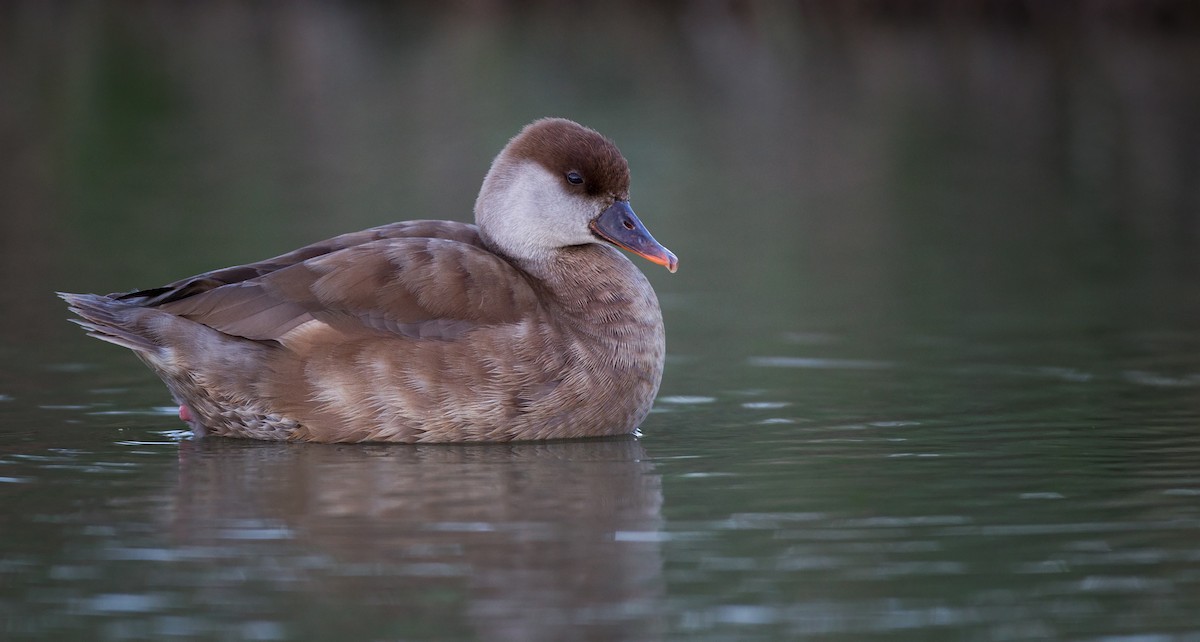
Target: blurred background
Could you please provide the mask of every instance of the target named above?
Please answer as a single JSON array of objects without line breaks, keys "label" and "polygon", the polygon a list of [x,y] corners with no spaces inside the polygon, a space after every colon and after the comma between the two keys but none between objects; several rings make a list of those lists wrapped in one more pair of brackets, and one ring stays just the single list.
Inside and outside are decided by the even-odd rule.
[{"label": "blurred background", "polygon": [[[377,637],[402,637],[389,613],[402,600],[435,631],[467,612],[471,625],[447,637],[777,639],[809,633],[825,639],[1197,639],[1200,562],[1195,460],[1200,444],[1200,4],[1181,0],[852,0],[645,2],[0,2],[0,525],[6,533],[0,600],[9,635],[101,629],[102,638],[156,638],[179,631],[262,640],[364,627]],[[322,238],[400,219],[467,220],[489,161],[523,125],[541,116],[568,116],[613,138],[632,165],[632,205],[654,235],[681,258],[677,275],[638,260],[658,291],[668,326],[668,364],[659,401],[638,442],[521,449],[345,450],[186,442],[161,385],[130,354],[82,336],[53,291],[108,292],[150,287],[210,269],[262,259]],[[396,554],[395,565],[362,581],[342,577],[353,570]],[[209,558],[265,583],[257,587],[200,567]],[[546,629],[510,615],[527,604],[544,604]],[[188,603],[221,593],[205,617],[188,614]],[[408,551],[432,551],[438,566],[409,566]],[[344,618],[327,630],[321,604],[335,604]],[[442,492],[415,503],[414,487]],[[149,560],[185,560],[165,572]]]},{"label": "blurred background", "polygon": [[861,0],[852,2],[506,3],[7,2],[0,9],[0,276],[5,291],[4,333],[42,339],[61,336],[51,289],[110,291],[153,285],[221,265],[245,262],[340,232],[411,217],[470,220],[473,199],[492,156],[524,124],[545,114],[571,117],[612,137],[631,160],[634,207],[659,238],[681,256],[681,272],[671,278],[649,269],[667,300],[719,293],[739,314],[755,310],[855,318],[968,317],[1013,309],[1092,305],[1095,316],[1154,312],[1164,287],[1196,278],[1200,232],[1200,8],[1188,2],[1111,0],[1090,2]]}]

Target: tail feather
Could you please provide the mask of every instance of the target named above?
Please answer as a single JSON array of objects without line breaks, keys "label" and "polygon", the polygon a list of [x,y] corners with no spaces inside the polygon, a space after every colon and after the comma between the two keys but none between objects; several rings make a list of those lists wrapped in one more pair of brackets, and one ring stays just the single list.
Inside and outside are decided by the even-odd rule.
[{"label": "tail feather", "polygon": [[161,347],[140,331],[132,313],[138,306],[121,302],[106,296],[93,294],[80,294],[57,292],[58,296],[68,304],[68,309],[81,318],[69,320],[84,328],[89,336],[139,352],[154,352]]}]

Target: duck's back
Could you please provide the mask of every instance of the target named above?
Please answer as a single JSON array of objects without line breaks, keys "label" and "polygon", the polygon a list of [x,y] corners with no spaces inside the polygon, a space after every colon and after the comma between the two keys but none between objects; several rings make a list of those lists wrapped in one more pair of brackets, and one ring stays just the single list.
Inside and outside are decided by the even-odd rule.
[{"label": "duck's back", "polygon": [[391,223],[355,232],[348,233],[307,245],[279,256],[254,263],[219,269],[190,277],[156,288],[109,294],[110,297],[144,306],[155,306],[183,299],[215,288],[256,278],[302,262],[353,247],[385,239],[445,239],[485,249],[475,225],[446,220],[416,220]]}]

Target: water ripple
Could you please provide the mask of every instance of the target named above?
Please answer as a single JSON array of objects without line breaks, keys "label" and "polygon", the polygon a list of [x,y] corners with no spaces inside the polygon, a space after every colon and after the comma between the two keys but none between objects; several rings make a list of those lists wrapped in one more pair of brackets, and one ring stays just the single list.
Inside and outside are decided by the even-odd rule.
[{"label": "water ripple", "polygon": [[709,396],[687,395],[673,395],[669,396],[658,397],[658,401],[665,403],[683,405],[690,405],[709,404],[715,402],[717,398]]},{"label": "water ripple", "polygon": [[752,357],[747,360],[751,366],[766,367],[814,369],[828,370],[833,369],[868,370],[888,369],[896,367],[894,363],[885,361],[826,358],[796,357]]}]

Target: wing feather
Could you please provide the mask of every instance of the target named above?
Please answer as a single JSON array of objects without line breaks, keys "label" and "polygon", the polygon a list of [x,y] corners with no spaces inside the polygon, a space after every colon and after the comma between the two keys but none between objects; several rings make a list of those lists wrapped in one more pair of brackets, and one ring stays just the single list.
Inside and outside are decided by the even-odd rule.
[{"label": "wing feather", "polygon": [[152,305],[234,336],[287,343],[287,333],[314,319],[348,336],[365,333],[381,333],[417,339],[451,339],[479,326],[517,322],[537,309],[537,297],[523,273],[502,258],[483,248],[471,225],[456,238],[422,236],[414,237],[358,233],[354,243],[346,241],[352,234],[256,264],[216,271],[141,294]]}]

